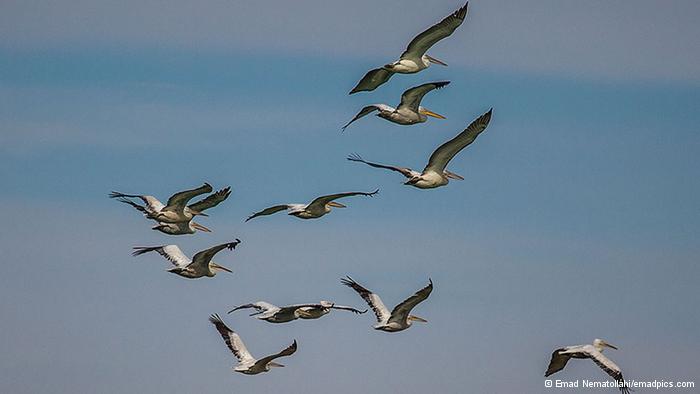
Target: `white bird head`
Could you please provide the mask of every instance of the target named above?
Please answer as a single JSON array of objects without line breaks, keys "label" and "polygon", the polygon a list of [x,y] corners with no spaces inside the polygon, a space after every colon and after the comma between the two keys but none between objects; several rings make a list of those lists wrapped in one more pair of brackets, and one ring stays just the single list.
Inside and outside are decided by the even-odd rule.
[{"label": "white bird head", "polygon": [[334,306],[334,303],[329,301],[322,300],[318,303],[324,308],[330,308]]},{"label": "white bird head", "polygon": [[606,346],[607,347],[617,350],[618,349],[616,346],[612,345],[601,339],[596,338],[593,342],[593,346],[597,349],[595,350],[602,352]]}]

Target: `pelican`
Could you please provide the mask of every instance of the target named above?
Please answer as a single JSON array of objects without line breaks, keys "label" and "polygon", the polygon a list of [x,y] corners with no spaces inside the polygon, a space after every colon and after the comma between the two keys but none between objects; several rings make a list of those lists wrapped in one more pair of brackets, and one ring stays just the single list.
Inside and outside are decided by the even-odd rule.
[{"label": "pelican", "polygon": [[377,194],[379,189],[369,193],[365,192],[351,192],[335,194],[318,197],[308,204],[283,204],[270,207],[255,213],[246,219],[246,222],[256,217],[261,216],[270,215],[280,211],[287,210],[288,215],[303,219],[314,219],[319,218],[330,212],[332,207],[341,208],[345,208],[346,206],[333,200],[357,195],[370,196]]},{"label": "pelican", "polygon": [[[190,200],[195,197],[202,194],[211,193],[213,189],[210,184],[206,183],[201,187],[176,193],[170,197],[165,205],[152,196],[146,195],[131,195],[113,191],[109,196],[111,198],[116,198],[121,202],[126,203],[143,213],[148,218],[161,223],[175,223],[190,222],[196,215],[207,216],[203,211],[217,205],[228,198],[230,194],[230,187],[227,187],[193,204],[187,205]],[[139,205],[130,200],[130,198],[138,198],[142,200],[145,205]]]},{"label": "pelican", "polygon": [[257,311],[249,316],[257,316],[258,319],[273,323],[284,323],[299,319],[317,319],[327,314],[333,309],[346,310],[359,314],[366,313],[368,310],[361,311],[352,307],[336,305],[328,301],[321,301],[317,303],[301,304],[279,307],[264,301],[260,301],[253,303],[245,304],[234,308],[227,313],[242,309],[254,308]]},{"label": "pelican", "polygon": [[284,365],[272,361],[281,357],[289,356],[295,353],[297,349],[297,344],[296,339],[290,346],[278,353],[259,359],[255,359],[246,348],[239,335],[228,327],[216,313],[210,316],[209,320],[216,328],[224,340],[227,346],[238,360],[239,364],[233,368],[234,371],[249,375],[255,375],[264,372],[268,372],[271,367],[284,367]]},{"label": "pelican", "polygon": [[621,370],[614,362],[602,354],[605,346],[616,350],[618,348],[601,339],[594,339],[593,344],[568,346],[555,350],[552,354],[551,360],[545,375],[547,377],[563,369],[571,358],[584,359],[588,358],[594,361],[598,366],[618,383],[619,390],[624,394],[630,393],[630,388],[626,385],[622,375]]},{"label": "pelican", "polygon": [[155,251],[172,263],[175,267],[167,271],[186,278],[192,279],[204,277],[214,277],[218,271],[232,272],[231,270],[212,261],[213,256],[220,251],[227,248],[232,251],[241,241],[237,238],[235,241],[214,246],[208,249],[196,253],[191,260],[183,253],[177,245],[168,245],[149,247],[134,247],[133,255],[136,256]]},{"label": "pelican", "polygon": [[489,111],[475,120],[463,131],[452,139],[444,143],[433,152],[429,159],[428,163],[422,172],[418,172],[409,168],[379,164],[366,161],[356,154],[348,155],[347,160],[363,163],[376,168],[381,168],[399,172],[408,179],[404,184],[413,186],[422,189],[429,189],[447,185],[450,179],[464,180],[465,179],[461,176],[446,170],[446,166],[452,158],[464,148],[474,142],[478,135],[485,130],[491,118],[492,110]]},{"label": "pelican", "polygon": [[360,285],[349,277],[341,279],[341,283],[355,290],[374,311],[378,323],[372,328],[388,332],[395,332],[404,330],[408,328],[412,325],[412,321],[427,322],[425,319],[409,314],[413,308],[421,302],[428,298],[433,288],[432,280],[429,280],[429,284],[399,304],[390,312],[383,303],[378,295]]},{"label": "pelican", "polygon": [[409,43],[407,48],[397,61],[369,71],[350,92],[349,94],[364,91],[371,91],[386,82],[392,77],[394,73],[403,73],[405,74],[416,73],[429,67],[431,63],[447,66],[445,63],[426,54],[426,51],[439,41],[451,35],[463,22],[467,14],[468,1],[464,6],[448,16],[441,21],[418,35]]},{"label": "pelican", "polygon": [[212,232],[208,228],[192,220],[188,222],[174,223],[164,223],[160,222],[151,229],[156,230],[166,234],[173,235],[194,234],[197,230],[205,232]]},{"label": "pelican", "polygon": [[377,116],[401,125],[412,125],[418,123],[422,123],[427,121],[427,116],[444,119],[445,117],[419,105],[425,94],[435,89],[439,89],[449,84],[449,81],[427,83],[408,89],[402,94],[400,104],[396,109],[386,104],[375,104],[364,107],[355,117],[342,128],[343,131],[353,122],[375,111],[379,111]]}]

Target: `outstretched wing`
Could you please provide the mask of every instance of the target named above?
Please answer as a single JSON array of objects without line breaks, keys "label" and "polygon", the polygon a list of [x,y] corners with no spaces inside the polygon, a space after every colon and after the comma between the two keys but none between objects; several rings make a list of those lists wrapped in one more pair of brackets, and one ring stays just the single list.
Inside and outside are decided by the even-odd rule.
[{"label": "outstretched wing", "polygon": [[563,369],[572,356],[570,353],[559,353],[567,349],[561,348],[555,350],[552,354],[551,360],[548,367],[547,371],[545,373],[545,378]]},{"label": "outstretched wing", "polygon": [[342,128],[343,131],[352,123],[357,120],[373,112],[381,109],[380,105],[376,105],[372,104],[374,105],[369,105],[362,108],[360,112],[356,114],[354,118],[345,125]]},{"label": "outstretched wing", "polygon": [[297,343],[295,339],[294,341],[290,346],[278,353],[262,358],[255,363],[261,365],[266,365],[275,359],[282,357],[289,356],[295,353],[297,349]]},{"label": "outstretched wing", "polygon": [[171,196],[167,201],[166,206],[163,210],[174,211],[179,211],[183,210],[189,201],[193,198],[199,195],[207,193],[211,193],[213,189],[211,185],[207,183],[198,188],[179,192]]},{"label": "outstretched wing", "polygon": [[433,285],[432,280],[429,279],[429,284],[399,304],[392,310],[391,315],[389,321],[405,322],[411,310],[417,305],[421,302],[428,298],[433,289]]},{"label": "outstretched wing", "polygon": [[376,318],[379,323],[386,322],[390,317],[390,313],[378,295],[365,288],[353,280],[351,277],[347,276],[347,278],[342,278],[341,283],[355,290],[372,309],[374,311]]},{"label": "outstretched wing", "polygon": [[488,112],[482,115],[475,120],[462,132],[452,139],[446,142],[439,147],[432,153],[426,166],[423,172],[430,171],[434,171],[438,173],[442,173],[451,159],[464,148],[474,142],[478,135],[486,129],[491,119],[492,108]]},{"label": "outstretched wing", "polygon": [[261,216],[270,215],[280,211],[288,209],[289,205],[283,204],[285,205],[279,205],[267,208],[261,211],[255,213],[246,219],[245,222],[246,222],[256,217]]},{"label": "outstretched wing", "polygon": [[467,15],[468,1],[464,6],[459,9],[428,29],[424,31],[417,36],[409,43],[407,48],[401,56],[402,59],[418,59],[422,57],[430,47],[439,41],[451,35],[463,22]]},{"label": "outstretched wing", "polygon": [[365,161],[359,154],[353,153],[347,157],[347,160],[356,162],[360,162],[368,165],[372,167],[386,169],[398,172],[408,178],[412,178],[412,170],[409,168],[393,166],[386,165]]},{"label": "outstretched wing", "polygon": [[255,360],[246,347],[237,333],[230,329],[223,321],[217,313],[210,316],[209,321],[214,324],[227,346],[238,360],[240,363],[249,362],[254,362]]},{"label": "outstretched wing", "polygon": [[180,249],[177,245],[163,245],[165,246],[145,247],[133,247],[134,251],[132,254],[133,256],[137,256],[145,253],[154,251],[158,253],[169,261],[174,265],[181,268],[186,266],[192,262]]},{"label": "outstretched wing", "polygon": [[397,109],[398,110],[405,108],[417,113],[419,111],[419,107],[424,95],[433,90],[442,88],[450,83],[449,81],[443,81],[437,82],[426,83],[409,89],[404,92],[401,97],[401,101]]},{"label": "outstretched wing", "polygon": [[216,206],[220,203],[227,199],[231,193],[231,187],[227,187],[223,189],[216,192],[201,200],[189,205],[188,207],[193,210],[198,212],[202,212],[206,210]]},{"label": "outstretched wing", "polygon": [[277,306],[263,301],[259,301],[253,303],[245,304],[235,307],[227,312],[230,313],[242,309],[247,309],[252,308],[258,312],[253,314],[263,313],[274,310],[280,310]]},{"label": "outstretched wing", "polygon": [[344,310],[352,312],[358,314],[363,314],[367,312],[369,310],[365,309],[366,310],[360,310],[352,307],[339,305],[334,305],[329,308],[333,309]]},{"label": "outstretched wing", "polygon": [[311,212],[318,210],[323,210],[326,204],[332,201],[342,198],[359,195],[366,196],[373,196],[378,193],[378,189],[372,192],[350,192],[321,196],[315,199],[308,205],[306,209]]},{"label": "outstretched wing", "polygon": [[394,72],[383,68],[376,68],[366,73],[365,75],[358,83],[350,92],[349,94],[353,94],[357,92],[366,91],[372,91],[389,80],[393,76]]},{"label": "outstretched wing", "polygon": [[212,259],[215,254],[224,249],[228,248],[229,250],[233,250],[241,242],[239,239],[235,239],[235,241],[227,243],[217,245],[197,253],[193,256],[192,261],[193,264],[202,266],[206,267]]},{"label": "outstretched wing", "polygon": [[[130,195],[114,191],[109,194],[109,198],[115,198],[119,201],[130,205],[136,209],[143,213],[147,216],[152,215],[161,211],[165,207],[159,200],[152,196],[144,195]],[[128,199],[131,198],[139,198],[147,205],[143,206],[139,205]]]},{"label": "outstretched wing", "polygon": [[616,365],[613,361],[608,358],[602,353],[591,346],[592,347],[586,347],[586,352],[595,363],[605,372],[610,376],[617,382],[618,382],[620,391],[625,394],[629,393],[630,391],[629,387],[625,386],[624,383],[625,383],[620,367]]}]

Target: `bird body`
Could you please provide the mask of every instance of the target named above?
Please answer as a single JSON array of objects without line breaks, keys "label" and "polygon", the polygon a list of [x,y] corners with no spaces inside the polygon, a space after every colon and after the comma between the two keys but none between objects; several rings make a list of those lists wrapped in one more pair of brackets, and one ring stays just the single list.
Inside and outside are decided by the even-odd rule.
[{"label": "bird body", "polygon": [[341,208],[347,207],[333,200],[357,195],[372,196],[378,193],[378,189],[370,193],[364,192],[352,192],[335,194],[318,197],[308,204],[283,204],[270,207],[255,213],[246,219],[246,222],[256,217],[270,215],[280,211],[287,210],[288,215],[294,216],[301,219],[316,219],[321,217],[330,212],[332,207]]},{"label": "bird body", "polygon": [[277,358],[289,356],[295,353],[297,349],[297,343],[295,339],[291,345],[280,352],[260,359],[255,359],[248,350],[238,334],[229,328],[218,315],[215,314],[210,316],[209,320],[215,327],[228,347],[240,363],[232,369],[236,372],[252,375],[270,371],[271,367],[284,367],[284,365],[274,362]]},{"label": "bird body", "polygon": [[351,307],[337,305],[328,301],[321,301],[317,303],[299,304],[279,307],[264,301],[258,301],[258,302],[242,305],[234,308],[227,313],[231,313],[237,310],[252,308],[257,311],[250,316],[256,316],[257,319],[264,320],[271,323],[284,323],[299,319],[317,319],[329,313],[333,309],[346,310],[360,314],[367,311],[361,311]]},{"label": "bird body", "polygon": [[545,375],[547,377],[563,369],[571,358],[582,359],[590,359],[595,362],[598,366],[618,383],[620,391],[624,394],[628,394],[631,390],[625,384],[620,367],[616,365],[613,361],[603,355],[604,348],[607,347],[617,350],[616,347],[600,339],[595,339],[592,344],[568,346],[561,348],[555,350],[552,354],[551,360]]},{"label": "bird body", "polygon": [[429,189],[447,185],[450,179],[464,180],[461,176],[451,172],[446,169],[447,164],[451,161],[454,156],[467,146],[474,142],[478,135],[485,130],[489,123],[492,115],[492,109],[475,120],[464,130],[454,138],[444,143],[433,152],[429,159],[428,163],[422,172],[419,172],[406,167],[402,167],[380,164],[367,161],[355,153],[347,157],[348,161],[360,162],[376,168],[386,169],[400,173],[405,176],[408,180],[403,184],[413,186],[420,189]]},{"label": "bird body", "polygon": [[208,249],[199,252],[190,259],[181,251],[177,245],[168,245],[149,247],[134,247],[133,255],[136,256],[149,252],[155,251],[172,263],[175,266],[167,271],[189,279],[194,279],[204,277],[214,277],[218,271],[225,271],[231,273],[231,270],[212,261],[213,256],[220,251],[224,249],[233,250],[241,241],[237,238],[235,241],[214,246]]},{"label": "bird body", "polygon": [[377,322],[373,327],[374,329],[387,332],[395,332],[402,331],[410,327],[413,321],[428,322],[424,319],[410,314],[411,310],[421,302],[428,298],[433,288],[432,280],[429,280],[429,284],[399,304],[390,312],[386,307],[378,295],[363,287],[348,276],[347,278],[341,279],[341,283],[351,288],[357,292],[373,310],[375,314]]}]

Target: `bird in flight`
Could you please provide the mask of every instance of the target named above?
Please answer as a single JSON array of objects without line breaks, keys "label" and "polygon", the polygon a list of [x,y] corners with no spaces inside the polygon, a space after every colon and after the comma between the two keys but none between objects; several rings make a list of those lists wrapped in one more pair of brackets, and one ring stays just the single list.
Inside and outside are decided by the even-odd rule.
[{"label": "bird in flight", "polygon": [[134,247],[133,255],[138,256],[146,253],[155,251],[172,263],[175,266],[167,271],[189,279],[205,277],[214,277],[218,271],[232,272],[231,270],[212,261],[215,254],[224,249],[234,250],[241,241],[237,238],[235,241],[214,246],[205,250],[199,252],[190,259],[183,253],[177,245],[168,245],[148,247]]},{"label": "bird in flight", "polygon": [[317,319],[329,313],[332,309],[345,310],[359,314],[367,312],[367,310],[361,311],[351,307],[338,305],[328,301],[321,301],[317,303],[299,304],[279,307],[264,301],[258,301],[258,302],[241,305],[234,308],[227,313],[231,313],[238,310],[254,308],[257,311],[249,316],[254,316],[258,319],[273,323],[284,323],[299,319]]},{"label": "bird in flight", "polygon": [[328,195],[319,197],[307,204],[283,204],[270,207],[255,213],[246,219],[246,222],[254,218],[261,216],[270,215],[287,209],[287,214],[303,219],[314,219],[319,218],[330,212],[332,207],[341,208],[345,208],[346,206],[333,200],[357,195],[368,196],[373,196],[377,194],[379,190],[378,189],[372,192],[351,192]]},{"label": "bird in flight", "polygon": [[485,130],[491,120],[492,110],[489,111],[473,121],[470,125],[454,138],[444,143],[433,152],[428,161],[428,163],[421,173],[406,167],[402,167],[380,164],[367,161],[357,154],[353,154],[347,157],[347,160],[366,164],[372,167],[386,169],[398,172],[405,176],[407,180],[404,184],[416,187],[422,189],[429,189],[443,186],[448,184],[450,179],[464,180],[463,177],[451,172],[446,169],[447,165],[454,157],[458,153],[467,146],[474,142],[478,135]]}]

